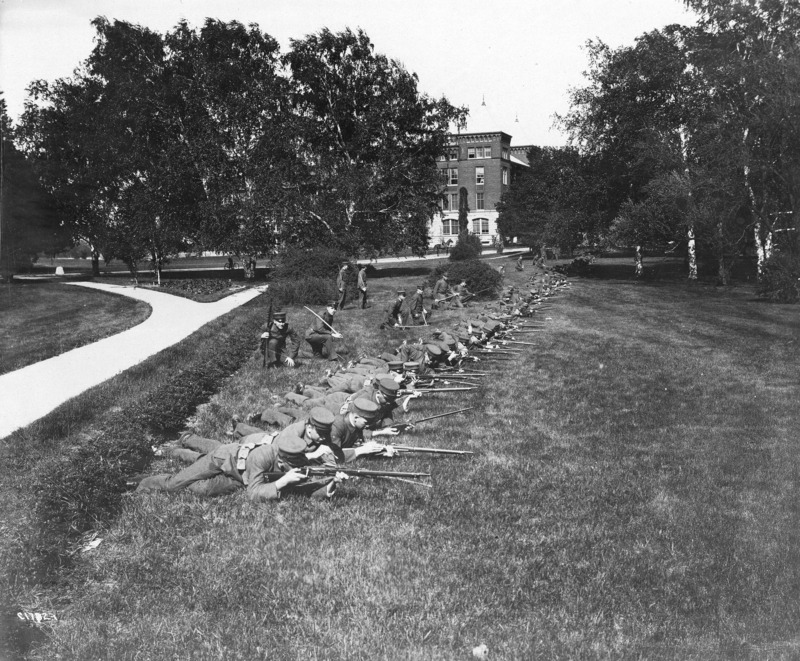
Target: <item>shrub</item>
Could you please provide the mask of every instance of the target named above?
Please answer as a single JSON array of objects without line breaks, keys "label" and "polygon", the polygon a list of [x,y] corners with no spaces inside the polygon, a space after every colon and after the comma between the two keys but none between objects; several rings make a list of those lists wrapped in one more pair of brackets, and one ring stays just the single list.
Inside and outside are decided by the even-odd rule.
[{"label": "shrub", "polygon": [[759,296],[776,302],[789,303],[796,303],[800,298],[800,257],[790,253],[777,253],[766,262],[761,280],[758,287]]},{"label": "shrub", "polygon": [[482,261],[475,259],[437,266],[427,281],[431,288],[443,273],[447,273],[451,286],[455,286],[462,280],[466,280],[468,289],[477,294],[479,298],[491,298],[496,297],[502,287],[502,276],[498,271]]},{"label": "shrub", "polygon": [[[296,249],[283,255],[280,262],[273,275],[274,279],[281,280],[300,278],[326,278],[335,280],[341,264],[349,261],[347,255],[335,248],[320,247],[312,249]],[[353,272],[352,266],[347,272]]]},{"label": "shrub", "polygon": [[[345,283],[348,301],[357,296],[357,281],[358,267],[356,263],[349,260],[343,252],[335,248],[322,248],[300,249],[293,253],[285,255],[272,276],[273,284],[270,291],[281,301],[281,305],[302,304],[323,304],[339,297],[335,285],[339,269],[346,261],[350,266],[345,275]],[[377,271],[368,265],[367,276]]]},{"label": "shrub", "polygon": [[[322,305],[337,299],[337,293],[335,285],[335,278],[305,277],[280,280],[271,283],[268,294],[273,297],[274,309],[280,309],[287,306],[298,305]],[[350,298],[350,289],[348,285],[348,295]]]},{"label": "shrub", "polygon": [[459,235],[456,245],[451,249],[449,259],[453,261],[473,260],[480,256],[482,252],[482,245],[478,236],[471,233],[463,233]]}]

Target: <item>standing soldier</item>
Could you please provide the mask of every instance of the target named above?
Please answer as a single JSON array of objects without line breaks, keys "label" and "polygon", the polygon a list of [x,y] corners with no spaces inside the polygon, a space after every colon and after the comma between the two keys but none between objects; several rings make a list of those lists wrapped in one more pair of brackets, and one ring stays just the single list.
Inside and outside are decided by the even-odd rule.
[{"label": "standing soldier", "polygon": [[334,316],[336,309],[336,302],[330,302],[320,317],[315,317],[311,327],[308,328],[305,334],[305,339],[311,347],[314,357],[325,358],[332,360],[337,360],[338,356],[333,345],[333,339],[341,339],[341,334],[334,330],[333,325]]},{"label": "standing soldier", "polygon": [[412,321],[419,325],[427,325],[427,320],[428,312],[424,307],[424,286],[420,284],[416,287],[416,292],[409,301],[409,310]]},{"label": "standing soldier", "polygon": [[361,293],[362,297],[361,305],[361,309],[365,309],[367,306],[367,279],[366,274],[367,264],[361,264],[360,269],[358,275],[358,288]]},{"label": "standing soldier", "polygon": [[405,290],[397,290],[397,298],[392,305],[387,311],[387,315],[385,321],[381,324],[380,329],[382,330],[386,328],[399,327],[403,325],[402,317],[403,315],[402,308],[406,295]]},{"label": "standing soldier", "polygon": [[349,265],[345,262],[341,267],[337,276],[337,280],[336,284],[338,293],[337,309],[340,310],[344,308],[346,297],[346,290],[345,275]]},{"label": "standing soldier", "polygon": [[445,300],[449,291],[448,277],[446,273],[443,273],[440,279],[436,283],[433,290],[433,300],[432,308],[437,309],[439,304]]},{"label": "standing soldier", "polygon": [[[300,341],[297,333],[289,327],[285,312],[276,312],[273,317],[273,323],[266,333],[262,337],[266,336],[267,342],[267,366],[268,368],[286,365],[294,368],[300,345]],[[288,338],[291,342],[292,348],[291,356],[285,355],[287,352],[286,344]]]}]

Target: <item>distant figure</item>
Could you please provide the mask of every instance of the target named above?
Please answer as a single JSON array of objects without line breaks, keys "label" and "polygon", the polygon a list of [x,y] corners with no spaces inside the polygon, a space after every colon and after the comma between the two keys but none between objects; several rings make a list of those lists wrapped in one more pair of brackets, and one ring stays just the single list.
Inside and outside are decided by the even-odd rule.
[{"label": "distant figure", "polygon": [[343,263],[337,276],[337,280],[336,284],[338,293],[337,310],[343,310],[346,300],[346,288],[345,275],[348,268],[348,263]]},{"label": "distant figure", "polygon": [[517,271],[522,271],[524,270],[523,261],[522,255],[519,255],[519,256],[516,263],[516,267],[515,267]]},{"label": "distant figure", "polygon": [[500,276],[504,276],[505,271],[505,267],[504,265],[500,265],[498,268],[498,272],[502,275]]},{"label": "distant figure", "polygon": [[446,245],[446,254],[449,255],[451,247],[452,247],[453,243],[452,239],[448,239],[448,240],[445,245]]},{"label": "distant figure", "polygon": [[234,266],[234,260],[232,255],[229,255],[227,261],[227,267],[229,270],[233,270]]},{"label": "distant figure", "polygon": [[366,275],[367,263],[360,264],[360,269],[358,275],[358,288],[362,295],[361,309],[365,309],[367,306],[367,279]]},{"label": "distant figure", "polygon": [[437,258],[438,257],[440,256],[441,244],[442,243],[438,243],[435,246],[435,250]]}]

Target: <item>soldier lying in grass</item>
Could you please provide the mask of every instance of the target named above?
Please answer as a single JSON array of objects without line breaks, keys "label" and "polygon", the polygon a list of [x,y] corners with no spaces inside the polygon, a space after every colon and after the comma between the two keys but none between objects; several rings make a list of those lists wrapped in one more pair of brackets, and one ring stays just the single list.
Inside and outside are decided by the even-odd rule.
[{"label": "soldier lying in grass", "polygon": [[[198,495],[209,497],[233,493],[241,489],[246,489],[249,498],[256,502],[274,501],[280,498],[283,494],[299,487],[307,478],[299,469],[310,464],[306,452],[308,448],[306,441],[293,434],[286,434],[273,442],[255,446],[232,443],[221,445],[214,451],[203,455],[191,465],[174,475],[163,474],[148,477],[141,481],[136,492],[157,491],[176,492],[182,490],[188,490]],[[336,473],[332,479],[314,483],[303,491],[315,498],[330,498],[347,475]]]}]

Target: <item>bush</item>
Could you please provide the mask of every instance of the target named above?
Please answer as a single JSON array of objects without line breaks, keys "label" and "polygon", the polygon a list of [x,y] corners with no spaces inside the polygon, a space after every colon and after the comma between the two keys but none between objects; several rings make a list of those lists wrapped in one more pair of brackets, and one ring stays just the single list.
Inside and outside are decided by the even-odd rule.
[{"label": "bush", "polygon": [[[275,310],[294,305],[324,305],[338,298],[335,283],[335,279],[315,277],[300,277],[300,278],[280,280],[271,283],[268,294],[272,296]],[[350,291],[350,286],[348,286],[348,297],[351,298]]]},{"label": "bush", "polygon": [[800,298],[800,257],[789,253],[779,253],[774,255],[766,262],[763,275],[758,287],[759,296],[776,302],[789,303],[796,303]]},{"label": "bush", "polygon": [[473,260],[480,256],[482,252],[482,245],[479,237],[474,234],[471,233],[467,234],[460,234],[454,247],[451,249],[449,259],[453,261]]},{"label": "bush", "polygon": [[[274,279],[281,280],[301,278],[326,278],[335,280],[341,264],[349,261],[347,255],[335,248],[324,248],[296,249],[283,255],[280,262],[273,275]],[[348,272],[353,272],[352,265]]]},{"label": "bush", "polygon": [[[324,248],[300,249],[293,253],[284,255],[272,277],[273,283],[270,290],[281,301],[281,305],[302,304],[323,304],[339,297],[335,285],[339,269],[345,261],[350,265],[345,275],[345,283],[348,300],[353,300],[358,294],[357,287],[358,265],[350,260],[343,252],[335,248]],[[367,276],[377,271],[368,265]]]},{"label": "bush", "polygon": [[427,281],[429,286],[433,286],[443,273],[448,274],[450,285],[454,286],[466,279],[468,289],[472,292],[478,294],[478,298],[495,298],[502,287],[502,276],[498,271],[482,261],[474,259],[437,266]]}]

